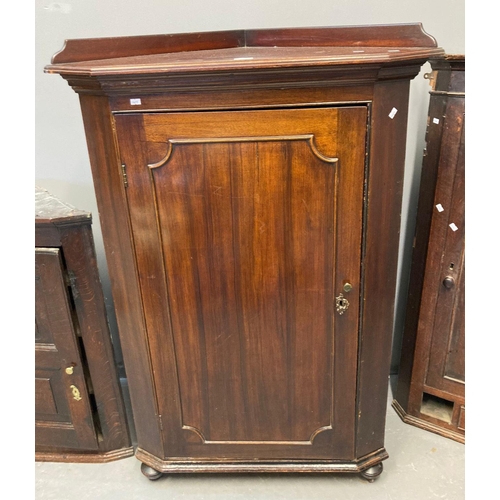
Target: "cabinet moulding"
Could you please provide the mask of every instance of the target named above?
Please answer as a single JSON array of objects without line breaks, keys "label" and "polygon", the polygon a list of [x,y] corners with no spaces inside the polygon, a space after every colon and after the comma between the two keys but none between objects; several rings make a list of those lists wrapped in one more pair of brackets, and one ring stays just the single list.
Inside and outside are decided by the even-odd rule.
[{"label": "cabinet moulding", "polygon": [[314,135],[297,135],[295,136],[275,136],[235,137],[213,138],[173,139],[167,141],[167,153],[161,160],[155,163],[148,164],[148,168],[155,169],[164,166],[169,160],[173,153],[174,147],[177,145],[196,144],[225,143],[250,142],[277,141],[296,141],[303,140],[307,141],[313,154],[322,161],[329,163],[337,163],[339,158],[326,156],[319,151],[315,143]]}]

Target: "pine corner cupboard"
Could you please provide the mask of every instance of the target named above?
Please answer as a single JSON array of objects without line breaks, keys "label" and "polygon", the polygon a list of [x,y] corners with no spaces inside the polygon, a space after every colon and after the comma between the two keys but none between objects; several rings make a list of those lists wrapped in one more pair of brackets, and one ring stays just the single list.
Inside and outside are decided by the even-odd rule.
[{"label": "pine corner cupboard", "polygon": [[352,27],[277,29],[69,40],[45,71],[60,74],[79,93],[137,434],[136,455],[147,478],[156,479],[166,472],[358,472],[371,481],[382,472],[382,461],[387,458],[384,439],[404,164],[409,85],[423,63],[444,53],[419,24]]}]

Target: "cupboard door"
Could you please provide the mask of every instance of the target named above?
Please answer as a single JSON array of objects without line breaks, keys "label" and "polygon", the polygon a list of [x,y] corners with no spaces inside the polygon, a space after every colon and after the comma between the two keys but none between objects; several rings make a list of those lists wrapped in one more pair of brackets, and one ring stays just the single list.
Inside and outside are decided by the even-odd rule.
[{"label": "cupboard door", "polygon": [[42,446],[94,450],[98,448],[92,413],[83,372],[83,366],[79,351],[68,293],[63,274],[63,265],[59,248],[39,248],[35,250],[36,277],[35,281],[36,299],[35,332],[35,437],[37,445]]},{"label": "cupboard door", "polygon": [[448,114],[443,139],[443,148],[454,143],[454,148],[443,149],[449,154],[442,160],[443,164],[438,177],[434,204],[442,206],[441,211],[435,210],[432,222],[429,243],[429,254],[424,285],[425,289],[430,291],[423,303],[426,308],[426,313],[422,320],[422,327],[430,329],[432,336],[425,385],[447,392],[465,397],[465,202],[465,135],[464,112],[465,104],[461,98],[459,104]]},{"label": "cupboard door", "polygon": [[360,305],[363,201],[367,107],[353,107],[217,112],[160,113],[120,115],[115,117],[121,157],[128,181],[126,190],[144,308],[165,458],[226,459],[354,459],[356,375]]}]

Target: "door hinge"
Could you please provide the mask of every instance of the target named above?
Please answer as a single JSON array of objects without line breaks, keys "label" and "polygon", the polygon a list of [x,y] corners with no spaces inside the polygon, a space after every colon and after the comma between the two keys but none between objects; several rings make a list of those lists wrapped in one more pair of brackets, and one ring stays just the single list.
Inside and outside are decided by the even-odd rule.
[{"label": "door hinge", "polygon": [[127,165],[123,164],[121,166],[123,181],[125,187],[128,187],[128,181],[126,171],[126,166]]},{"label": "door hinge", "polygon": [[66,286],[68,286],[71,290],[72,295],[75,300],[79,295],[79,294],[76,282],[76,277],[73,271],[67,270],[65,274],[65,278]]}]

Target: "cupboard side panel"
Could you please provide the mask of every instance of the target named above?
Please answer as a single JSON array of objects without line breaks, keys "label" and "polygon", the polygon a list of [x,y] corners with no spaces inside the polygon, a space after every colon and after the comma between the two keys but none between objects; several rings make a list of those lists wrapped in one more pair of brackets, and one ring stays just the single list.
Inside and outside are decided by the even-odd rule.
[{"label": "cupboard side panel", "polygon": [[[364,250],[364,302],[360,340],[358,384],[357,456],[363,456],[384,446],[384,438],[394,314],[394,301],[396,284],[405,152],[409,89],[409,81],[402,81],[377,83],[375,87],[371,119],[371,131],[367,193],[367,205]],[[394,116],[394,107],[397,111]]]},{"label": "cupboard side panel", "polygon": [[130,394],[136,429],[137,439],[140,446],[161,457],[161,436],[157,416],[150,362],[133,246],[126,201],[126,196],[121,169],[121,163],[114,132],[114,122],[106,97],[80,94],[80,101],[101,224],[120,338],[129,384]]},{"label": "cupboard side panel", "polygon": [[90,223],[77,226],[61,227],[61,237],[65,262],[67,269],[75,279],[73,286],[75,292],[73,297],[87,360],[96,400],[103,440],[100,444],[101,451],[109,451],[131,446],[124,404],[118,377],[106,314],[104,299],[98,272],[92,230]]}]

